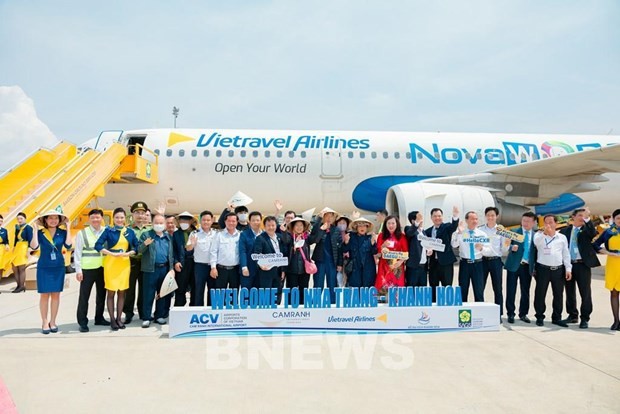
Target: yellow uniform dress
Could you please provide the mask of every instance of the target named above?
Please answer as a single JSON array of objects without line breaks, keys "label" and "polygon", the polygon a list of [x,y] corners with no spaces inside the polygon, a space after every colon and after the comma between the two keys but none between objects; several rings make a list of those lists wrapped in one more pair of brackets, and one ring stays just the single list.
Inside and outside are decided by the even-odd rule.
[{"label": "yellow uniform dress", "polygon": [[[606,289],[620,291],[620,256],[616,256],[608,255],[607,259],[605,275],[605,285]],[[616,234],[609,238],[608,242],[609,250],[613,251],[620,252],[620,234]]]},{"label": "yellow uniform dress", "polygon": [[13,249],[13,256],[12,263],[15,267],[25,265],[28,263],[28,255],[29,241],[22,238],[22,234],[26,227],[22,227],[17,234],[17,242]]},{"label": "yellow uniform dress", "polygon": [[8,265],[10,264],[11,258],[10,251],[6,251],[9,244],[8,234],[5,228],[0,227],[0,272],[7,269]]},{"label": "yellow uniform dress", "polygon": [[[129,286],[130,268],[131,266],[129,257],[117,257],[106,255],[103,260],[105,290],[118,291],[127,290]],[[114,251],[121,251],[128,252],[129,244],[122,231],[121,230],[118,242],[109,250]]]}]

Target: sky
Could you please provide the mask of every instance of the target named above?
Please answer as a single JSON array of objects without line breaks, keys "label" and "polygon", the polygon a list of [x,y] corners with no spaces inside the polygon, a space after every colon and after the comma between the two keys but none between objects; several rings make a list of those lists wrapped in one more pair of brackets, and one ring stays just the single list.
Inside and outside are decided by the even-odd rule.
[{"label": "sky", "polygon": [[[0,86],[11,87],[0,90],[0,107],[7,114],[29,101],[32,108],[17,124],[43,124],[30,145],[47,140],[46,125],[56,138],[80,143],[104,130],[172,127],[172,106],[180,107],[178,127],[207,128],[302,129],[585,134],[620,134],[620,2],[613,0],[457,1],[441,0],[225,1],[16,1],[0,0]],[[5,146],[24,133],[13,124],[0,123],[0,145]]]}]

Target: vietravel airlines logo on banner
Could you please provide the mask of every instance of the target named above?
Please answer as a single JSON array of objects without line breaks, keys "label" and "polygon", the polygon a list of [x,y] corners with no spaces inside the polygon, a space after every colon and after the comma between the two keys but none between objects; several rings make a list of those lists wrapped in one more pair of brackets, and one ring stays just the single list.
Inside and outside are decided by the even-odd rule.
[{"label": "vietravel airlines logo on banner", "polygon": [[336,289],[336,304],[331,304],[328,290],[308,289],[305,294],[305,305],[296,304],[299,293],[294,289],[283,294],[283,302],[279,307],[276,302],[277,289],[240,289],[224,289],[212,291],[212,307],[200,307],[172,308],[170,315],[170,338],[221,335],[280,335],[322,333],[404,333],[458,331],[499,331],[499,306],[489,303],[461,303],[459,287],[437,287],[437,304],[432,304],[430,287],[418,288],[395,288],[388,291],[387,303],[378,305],[376,288],[350,288]]}]

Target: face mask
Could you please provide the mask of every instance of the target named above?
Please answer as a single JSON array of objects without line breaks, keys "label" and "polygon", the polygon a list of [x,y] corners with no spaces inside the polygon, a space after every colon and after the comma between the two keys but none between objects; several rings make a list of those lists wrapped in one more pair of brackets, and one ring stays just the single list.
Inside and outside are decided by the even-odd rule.
[{"label": "face mask", "polygon": [[346,231],[347,227],[347,225],[345,224],[339,224],[338,227],[340,231]]},{"label": "face mask", "polygon": [[239,221],[243,221],[243,222],[247,221],[248,217],[248,214],[242,213],[244,214],[238,214],[238,217]]},{"label": "face mask", "polygon": [[163,232],[165,229],[165,225],[163,224],[155,224],[154,223],[153,228],[156,232]]},{"label": "face mask", "polygon": [[184,231],[188,229],[189,229],[190,225],[189,223],[181,223],[180,226],[180,228]]}]

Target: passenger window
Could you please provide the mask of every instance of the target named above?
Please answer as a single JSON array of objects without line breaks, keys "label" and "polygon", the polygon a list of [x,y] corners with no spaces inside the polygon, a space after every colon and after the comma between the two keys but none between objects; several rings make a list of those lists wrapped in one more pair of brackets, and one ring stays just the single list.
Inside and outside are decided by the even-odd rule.
[{"label": "passenger window", "polygon": [[229,150],[228,152],[228,156],[231,158],[235,157],[234,156],[234,152],[233,150]]},{"label": "passenger window", "polygon": [[185,153],[186,152],[182,149],[180,149],[179,152],[179,157],[184,157]]},{"label": "passenger window", "polygon": [[378,158],[377,157],[377,154],[374,150],[371,154],[371,158],[374,159]]},{"label": "passenger window", "polygon": [[383,157],[384,159],[388,159],[389,154],[387,153],[389,152],[383,152]]},{"label": "passenger window", "polygon": [[270,151],[268,150],[266,150],[264,154],[265,158],[269,158],[270,156]]},{"label": "passenger window", "polygon": [[197,155],[197,150],[192,150],[191,152],[191,156],[194,157],[198,156]]},{"label": "passenger window", "polygon": [[360,159],[364,159],[366,154],[364,153],[366,152],[361,152],[359,153]]},{"label": "passenger window", "polygon": [[203,152],[203,156],[205,157],[209,157],[209,150],[204,150]]},{"label": "passenger window", "polygon": [[278,159],[279,158],[282,158],[282,151],[277,151],[276,155]]},{"label": "passenger window", "polygon": [[241,150],[240,152],[240,156],[243,158],[247,157],[246,156],[246,150]]},{"label": "passenger window", "polygon": [[306,158],[306,151],[301,151],[301,158]]},{"label": "passenger window", "polygon": [[289,151],[289,156],[290,158],[294,158],[294,151]]},{"label": "passenger window", "polygon": [[252,153],[253,157],[256,158],[258,157],[258,151],[256,150],[255,149]]},{"label": "passenger window", "polygon": [[216,157],[219,157],[217,158],[221,157],[222,153],[222,152],[221,150],[217,150],[216,153]]},{"label": "passenger window", "polygon": [[352,159],[354,155],[352,151],[349,151],[348,154],[348,158],[351,159]]},{"label": "passenger window", "polygon": [[154,152],[156,155],[160,155],[160,150],[159,149],[155,149]]},{"label": "passenger window", "polygon": [[394,158],[397,159],[401,158],[400,157],[400,153],[399,152],[395,152],[394,154]]},{"label": "passenger window", "polygon": [[411,159],[411,154],[410,152],[407,152],[405,153],[406,159]]},{"label": "passenger window", "polygon": [[166,151],[166,156],[171,157],[172,155],[172,151],[173,150],[169,149]]}]

